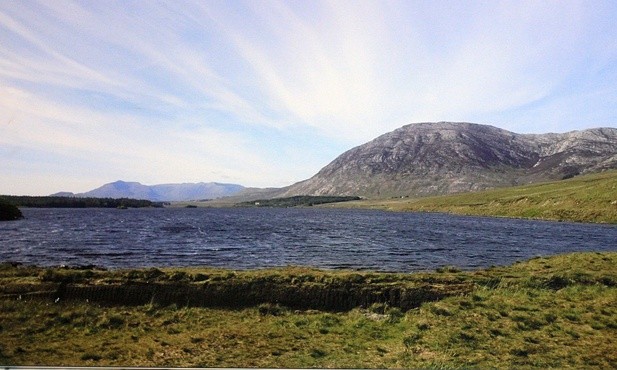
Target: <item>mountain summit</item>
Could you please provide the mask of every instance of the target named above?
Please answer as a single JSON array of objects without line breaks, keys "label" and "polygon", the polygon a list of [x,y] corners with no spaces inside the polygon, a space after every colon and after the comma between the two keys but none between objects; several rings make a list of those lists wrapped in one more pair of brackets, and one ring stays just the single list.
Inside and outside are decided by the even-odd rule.
[{"label": "mountain summit", "polygon": [[469,123],[438,122],[409,124],[345,152],[311,178],[286,188],[279,196],[306,195],[356,195],[370,197],[417,196],[471,191],[567,178],[582,174],[617,168],[617,128],[601,128],[557,134],[518,134],[491,126]]}]

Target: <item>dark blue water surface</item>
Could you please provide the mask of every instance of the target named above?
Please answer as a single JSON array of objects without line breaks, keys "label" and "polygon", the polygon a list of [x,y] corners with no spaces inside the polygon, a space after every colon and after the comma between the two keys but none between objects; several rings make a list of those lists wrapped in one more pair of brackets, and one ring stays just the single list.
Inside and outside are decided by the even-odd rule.
[{"label": "dark blue water surface", "polygon": [[298,265],[325,268],[345,268],[403,272],[433,269],[445,265],[473,268],[508,264],[533,257],[576,251],[617,251],[617,226],[580,224],[414,213],[397,213],[367,210],[342,210],[311,208],[274,209],[266,208],[188,209],[170,208],[165,209],[22,209],[26,220],[0,223],[0,260],[41,265],[94,265],[110,268],[125,268],[155,266],[216,266],[237,269]]}]

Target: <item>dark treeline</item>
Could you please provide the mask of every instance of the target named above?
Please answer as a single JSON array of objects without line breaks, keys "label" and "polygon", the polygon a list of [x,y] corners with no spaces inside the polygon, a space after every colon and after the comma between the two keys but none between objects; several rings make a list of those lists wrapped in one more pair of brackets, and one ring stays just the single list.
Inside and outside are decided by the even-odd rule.
[{"label": "dark treeline", "polygon": [[359,200],[362,198],[355,196],[295,196],[291,197],[268,199],[239,203],[235,205],[242,207],[285,207],[308,206],[330,203],[343,202],[348,201]]},{"label": "dark treeline", "polygon": [[162,207],[163,203],[146,200],[141,200],[125,198],[116,199],[110,198],[90,198],[72,197],[50,196],[0,196],[0,199],[4,199],[7,202],[20,207],[47,208],[128,208],[157,207]]}]

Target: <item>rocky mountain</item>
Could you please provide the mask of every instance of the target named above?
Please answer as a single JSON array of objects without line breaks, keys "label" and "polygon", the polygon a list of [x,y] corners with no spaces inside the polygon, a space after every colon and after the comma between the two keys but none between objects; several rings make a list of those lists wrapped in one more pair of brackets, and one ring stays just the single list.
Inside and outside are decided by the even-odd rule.
[{"label": "rocky mountain", "polygon": [[63,192],[53,195],[60,196],[93,197],[102,198],[123,198],[144,199],[154,201],[182,201],[212,199],[234,195],[245,189],[243,186],[234,184],[210,183],[192,183],[174,184],[144,185],[138,182],[134,182],[116,181],[116,182],[106,184],[96,189],[83,193],[75,194]]},{"label": "rocky mountain", "polygon": [[367,197],[417,196],[471,191],[567,178],[582,174],[617,168],[617,128],[601,128],[557,134],[518,134],[491,126],[468,123],[438,122],[407,125],[345,152],[311,178],[284,189],[277,196],[310,195],[357,195]]}]

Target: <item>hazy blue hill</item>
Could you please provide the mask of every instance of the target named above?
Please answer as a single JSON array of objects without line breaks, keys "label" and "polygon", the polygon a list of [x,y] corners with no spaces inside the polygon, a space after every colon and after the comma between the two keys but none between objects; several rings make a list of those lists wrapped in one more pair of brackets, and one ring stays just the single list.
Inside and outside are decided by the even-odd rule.
[{"label": "hazy blue hill", "polygon": [[163,200],[176,201],[193,200],[214,199],[237,194],[244,189],[244,187],[236,184],[208,183],[199,183],[167,184],[156,185],[152,186],[153,191],[161,196],[167,198]]},{"label": "hazy blue hill", "polygon": [[121,198],[144,199],[157,201],[161,201],[161,200],[151,187],[135,182],[116,181],[87,192],[78,194],[75,196],[84,197],[109,198]]},{"label": "hazy blue hill", "polygon": [[71,192],[59,192],[49,195],[52,197],[75,197],[75,194]]},{"label": "hazy blue hill", "polygon": [[100,187],[87,192],[73,195],[79,197],[114,198],[121,198],[144,199],[154,201],[187,201],[192,200],[215,199],[236,194],[244,189],[243,186],[235,184],[209,183],[194,183],[172,184],[146,185],[136,182],[118,181],[106,184]]}]

